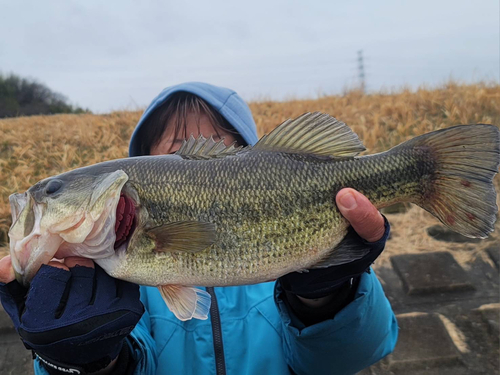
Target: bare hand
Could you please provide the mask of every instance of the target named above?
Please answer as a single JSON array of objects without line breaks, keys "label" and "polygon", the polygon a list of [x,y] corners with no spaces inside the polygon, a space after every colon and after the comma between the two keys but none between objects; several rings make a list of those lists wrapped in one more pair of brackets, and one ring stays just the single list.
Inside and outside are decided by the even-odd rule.
[{"label": "bare hand", "polygon": [[358,234],[362,238],[369,242],[375,242],[382,238],[385,231],[384,219],[380,213],[364,195],[353,189],[349,188],[344,188],[336,195],[336,203],[341,213],[350,223],[353,228]]}]

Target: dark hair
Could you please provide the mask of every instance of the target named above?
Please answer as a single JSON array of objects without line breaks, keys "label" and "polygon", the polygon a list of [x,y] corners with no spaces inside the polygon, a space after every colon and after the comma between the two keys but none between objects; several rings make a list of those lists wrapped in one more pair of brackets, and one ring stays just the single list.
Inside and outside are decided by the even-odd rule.
[{"label": "dark hair", "polygon": [[168,100],[153,111],[148,117],[139,130],[137,135],[139,142],[139,155],[149,155],[152,148],[158,145],[167,128],[167,124],[171,124],[175,127],[174,132],[174,138],[181,136],[186,139],[191,135],[187,133],[187,118],[188,114],[193,113],[198,117],[203,113],[207,116],[217,135],[220,139],[220,131],[228,132],[234,135],[239,145],[247,145],[243,138],[220,113],[205,101],[196,95],[186,92],[178,92],[171,95]]}]

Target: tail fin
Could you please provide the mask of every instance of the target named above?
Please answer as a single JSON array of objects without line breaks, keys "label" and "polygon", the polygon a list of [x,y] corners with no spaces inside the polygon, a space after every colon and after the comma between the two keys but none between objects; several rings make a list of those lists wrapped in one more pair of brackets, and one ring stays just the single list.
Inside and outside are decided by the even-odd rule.
[{"label": "tail fin", "polygon": [[498,171],[500,163],[500,131],[498,127],[491,125],[477,124],[479,125],[461,125],[440,130],[414,138],[398,146],[406,148],[426,148],[433,157],[434,172],[430,175],[420,201],[416,203],[437,217],[447,226],[456,232],[468,237],[486,238],[489,233],[493,231],[497,213],[496,194],[493,184],[493,178]]}]

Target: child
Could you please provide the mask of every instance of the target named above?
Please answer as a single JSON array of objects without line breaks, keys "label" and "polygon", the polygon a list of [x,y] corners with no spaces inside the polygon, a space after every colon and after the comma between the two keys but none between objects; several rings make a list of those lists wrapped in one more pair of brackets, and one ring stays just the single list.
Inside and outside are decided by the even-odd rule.
[{"label": "child", "polygon": [[[73,368],[83,373],[142,374],[288,374],[292,373],[333,374],[351,374],[371,365],[392,351],[397,338],[397,323],[379,282],[369,267],[383,249],[389,232],[389,225],[364,196],[351,189],[343,189],[337,196],[337,205],[357,233],[359,239],[372,248],[367,256],[350,264],[286,275],[276,281],[254,285],[220,288],[206,288],[212,298],[209,319],[180,321],[170,312],[156,288],[140,287],[140,299],[145,308],[143,315],[136,285],[116,280],[116,288],[104,288],[112,279],[89,259],[67,258],[64,265],[43,266],[31,284],[45,290],[54,289],[54,279],[65,280],[67,299],[62,316],[56,323],[65,333],[55,337],[53,331],[40,326],[18,307],[21,323],[38,332],[38,336],[21,334],[26,345],[34,349],[38,357],[35,367],[38,373],[66,373]],[[168,154],[175,152],[190,135],[224,139],[225,144],[252,145],[258,140],[255,125],[249,108],[234,91],[202,83],[187,83],[165,89],[145,111],[134,132],[129,147],[129,156]],[[105,297],[95,299],[91,309],[86,306],[86,315],[79,314],[81,307],[70,303],[73,290],[81,284],[69,281],[83,274],[94,277],[94,295]],[[0,262],[0,293],[4,305],[27,292],[18,289],[9,273],[6,259]],[[39,295],[37,300],[30,294],[25,309],[45,303],[51,297]],[[116,303],[119,307],[113,311],[105,301],[115,299],[122,296]],[[60,295],[51,305],[60,309],[62,299]],[[67,315],[77,318],[64,321]]]}]

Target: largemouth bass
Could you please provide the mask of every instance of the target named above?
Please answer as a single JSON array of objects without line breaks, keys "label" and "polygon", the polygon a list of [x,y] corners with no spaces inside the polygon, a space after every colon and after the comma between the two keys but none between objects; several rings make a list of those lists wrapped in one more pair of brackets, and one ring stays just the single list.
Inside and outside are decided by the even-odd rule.
[{"label": "largemouth bass", "polygon": [[378,209],[397,202],[412,202],[429,211],[451,229],[466,236],[484,238],[493,230],[497,212],[495,191],[492,182],[500,163],[500,131],[493,125],[463,125],[440,130],[416,137],[385,152],[367,156],[356,156],[365,149],[357,135],[343,123],[326,114],[308,113],[282,124],[255,145],[242,148],[225,147],[222,141],[191,137],[175,155],[137,157],[110,161],[78,169],[40,181],[23,194],[15,194],[10,197],[13,222],[9,232],[13,268],[19,281],[27,285],[41,265],[53,259],[76,255],[92,259],[113,277],[144,285],[158,286],[167,305],[179,319],[207,319],[210,303],[210,295],[194,286],[225,286],[257,283],[275,279],[290,272],[337,265],[363,257],[369,250],[359,244],[343,241],[349,224],[341,215],[335,203],[336,193],[344,187],[351,187],[366,195]]}]

